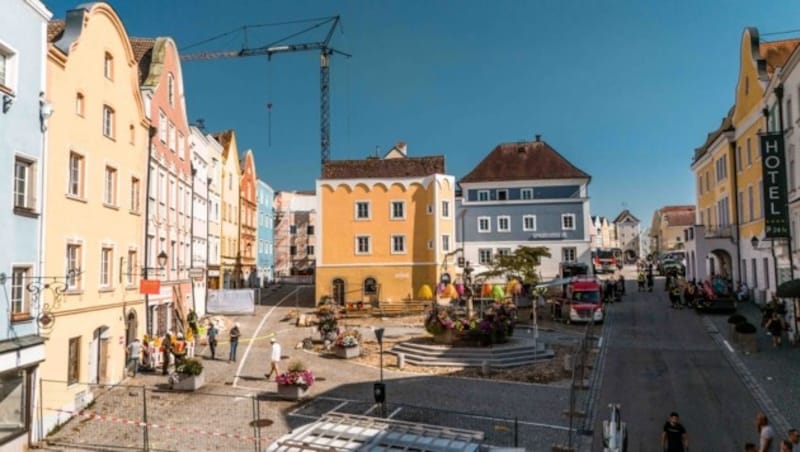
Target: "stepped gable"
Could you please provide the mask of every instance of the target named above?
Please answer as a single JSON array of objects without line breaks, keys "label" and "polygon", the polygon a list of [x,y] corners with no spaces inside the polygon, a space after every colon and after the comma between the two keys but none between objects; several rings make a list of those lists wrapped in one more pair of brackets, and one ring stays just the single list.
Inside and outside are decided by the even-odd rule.
[{"label": "stepped gable", "polygon": [[423,177],[435,174],[445,174],[444,156],[415,157],[382,159],[372,158],[357,160],[333,160],[323,163],[322,179],[383,178]]},{"label": "stepped gable", "polygon": [[538,136],[535,142],[502,143],[495,148],[468,174],[459,182],[484,182],[520,180],[555,179],[591,179],[590,175],[576,167]]}]

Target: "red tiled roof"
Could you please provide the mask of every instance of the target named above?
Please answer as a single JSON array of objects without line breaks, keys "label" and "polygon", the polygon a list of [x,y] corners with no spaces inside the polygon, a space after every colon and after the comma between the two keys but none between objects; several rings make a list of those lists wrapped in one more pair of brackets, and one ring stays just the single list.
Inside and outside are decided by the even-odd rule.
[{"label": "red tiled roof", "polygon": [[434,174],[445,174],[444,156],[429,156],[398,159],[383,159],[371,158],[360,160],[338,160],[326,162],[323,166],[322,179],[376,178],[422,177]]},{"label": "red tiled roof", "polygon": [[129,38],[134,55],[135,60],[138,65],[139,84],[142,85],[147,78],[149,73],[152,60],[152,51],[155,45],[156,39],[154,38]]},{"label": "red tiled roof", "polygon": [[52,20],[48,21],[47,34],[47,42],[52,43],[58,40],[62,35],[65,28],[65,21],[60,19]]},{"label": "red tiled roof", "polygon": [[521,180],[581,178],[589,179],[589,175],[573,165],[545,142],[537,139],[537,141],[531,142],[503,143],[499,145],[484,158],[471,172],[461,179],[461,182],[475,182]]},{"label": "red tiled roof", "polygon": [[783,66],[797,46],[800,45],[800,39],[789,39],[780,41],[762,42],[759,45],[760,56],[766,61],[767,71],[770,77],[772,76],[777,68]]},{"label": "red tiled roof", "polygon": [[691,211],[676,211],[667,213],[663,215],[669,227],[680,226],[690,226],[694,224],[695,218],[695,213],[693,208]]},{"label": "red tiled roof", "polygon": [[661,208],[661,210],[662,214],[667,212],[684,211],[689,210],[693,212],[695,211],[695,206],[693,205],[673,205],[669,206],[665,206]]}]

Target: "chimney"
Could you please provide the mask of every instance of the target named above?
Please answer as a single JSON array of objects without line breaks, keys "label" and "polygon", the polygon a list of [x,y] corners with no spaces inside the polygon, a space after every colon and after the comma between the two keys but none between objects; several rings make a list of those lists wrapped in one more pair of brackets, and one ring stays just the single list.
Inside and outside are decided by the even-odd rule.
[{"label": "chimney", "polygon": [[536,134],[535,136],[535,140],[536,142],[540,142],[541,140],[541,134]]}]

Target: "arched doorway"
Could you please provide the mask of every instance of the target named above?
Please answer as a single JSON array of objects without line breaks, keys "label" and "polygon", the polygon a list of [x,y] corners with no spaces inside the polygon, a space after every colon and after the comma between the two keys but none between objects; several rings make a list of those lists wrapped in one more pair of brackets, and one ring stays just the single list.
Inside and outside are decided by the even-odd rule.
[{"label": "arched doorway", "polygon": [[344,280],[340,278],[335,278],[332,283],[332,296],[336,304],[343,305],[345,302],[345,284]]},{"label": "arched doorway", "polygon": [[719,275],[727,279],[733,279],[733,263],[732,258],[729,252],[723,249],[715,249],[710,252],[709,267],[709,276]]},{"label": "arched doorway", "polygon": [[126,317],[126,345],[131,343],[138,335],[138,320],[136,311],[134,309],[130,309]]},{"label": "arched doorway", "polygon": [[363,294],[366,301],[370,302],[377,301],[378,297],[378,289],[377,280],[372,277],[366,277],[363,282]]}]

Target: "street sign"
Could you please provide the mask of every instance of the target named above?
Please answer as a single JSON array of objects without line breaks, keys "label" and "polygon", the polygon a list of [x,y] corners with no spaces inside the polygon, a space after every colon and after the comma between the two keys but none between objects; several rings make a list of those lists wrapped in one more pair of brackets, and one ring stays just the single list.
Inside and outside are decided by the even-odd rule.
[{"label": "street sign", "polygon": [[789,223],[787,189],[786,168],[783,133],[769,133],[760,135],[760,142],[762,162],[762,193],[764,209],[765,227],[765,236],[769,238],[789,238]]}]

